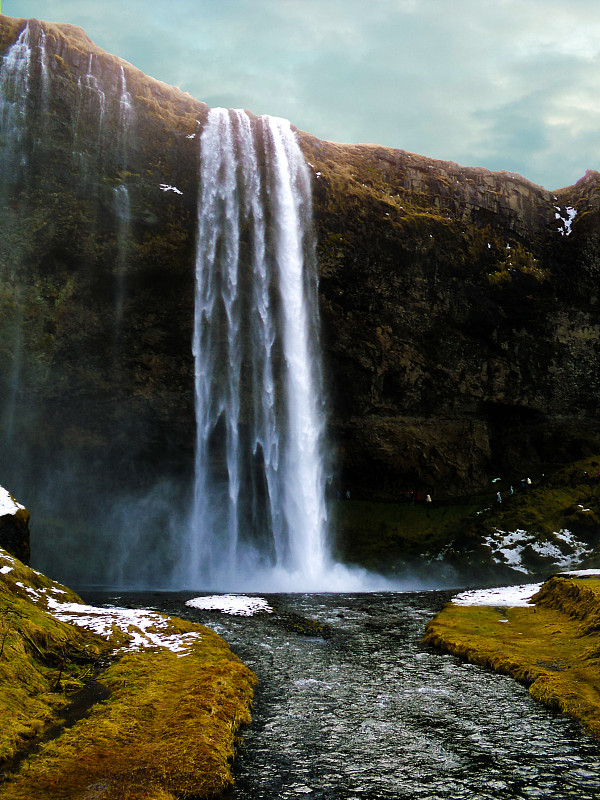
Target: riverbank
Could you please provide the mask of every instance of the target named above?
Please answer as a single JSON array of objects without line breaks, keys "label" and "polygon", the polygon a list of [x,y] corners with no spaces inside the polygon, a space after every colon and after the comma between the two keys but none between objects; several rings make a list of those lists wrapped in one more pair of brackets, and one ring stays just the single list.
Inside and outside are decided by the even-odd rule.
[{"label": "riverbank", "polygon": [[212,797],[232,785],[231,764],[242,726],[249,722],[255,677],[214,632],[204,626],[154,612],[86,606],[71,590],[30,569],[0,548],[0,716],[3,722],[0,738],[1,793],[4,800],[60,800],[84,795],[100,800],[124,799],[165,800],[181,796]]},{"label": "riverbank", "polygon": [[423,641],[438,650],[513,677],[527,686],[533,698],[580,721],[593,736],[600,737],[600,570],[594,575],[557,575],[545,582],[533,596],[529,605],[511,605],[515,600],[503,601],[502,597],[490,597],[487,605],[462,605],[452,602],[447,605],[427,624]]},{"label": "riverbank", "polygon": [[[600,558],[600,456],[590,456],[544,474],[534,474],[527,484],[527,475],[505,476],[494,479],[487,492],[458,498],[439,498],[431,488],[432,502],[377,502],[355,498],[332,502],[332,527],[335,534],[334,548],[336,557],[346,563],[363,567],[393,577],[409,576],[447,586],[524,581],[528,577],[537,580],[553,572],[596,565]],[[497,501],[498,491],[502,502]]]}]

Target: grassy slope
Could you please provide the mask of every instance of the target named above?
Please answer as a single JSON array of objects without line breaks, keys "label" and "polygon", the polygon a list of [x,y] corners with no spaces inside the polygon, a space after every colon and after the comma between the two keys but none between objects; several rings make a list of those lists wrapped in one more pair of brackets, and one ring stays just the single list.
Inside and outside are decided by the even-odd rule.
[{"label": "grassy slope", "polygon": [[426,627],[424,641],[436,648],[513,677],[529,686],[532,697],[581,721],[590,733],[600,738],[600,581],[552,577],[535,597],[536,607],[501,608],[447,605]]},{"label": "grassy slope", "polygon": [[[600,458],[596,456],[576,462],[549,475],[543,480],[535,478],[531,489],[520,491],[520,479],[513,482],[516,490],[512,497],[508,492],[510,481],[505,480],[495,485],[491,492],[452,501],[442,501],[431,504],[393,503],[378,503],[358,500],[340,501],[334,504],[332,528],[337,532],[336,555],[346,561],[388,573],[419,561],[428,562],[443,556],[445,562],[455,566],[460,574],[477,574],[483,578],[498,576],[508,579],[523,576],[503,565],[501,556],[494,561],[491,550],[484,545],[484,540],[498,530],[507,531],[523,530],[537,542],[558,545],[568,556],[569,550],[556,534],[566,528],[588,546],[589,552],[583,566],[600,564],[600,482],[597,475]],[[554,569],[554,562],[529,550],[523,554],[523,564],[532,573],[548,573]],[[494,501],[497,488],[502,490],[503,502],[500,506]],[[584,480],[585,471],[590,477],[589,481]]]},{"label": "grassy slope", "polygon": [[[0,549],[0,566],[12,566],[11,571],[0,575],[0,734],[0,761],[8,768],[12,758],[34,743],[40,743],[15,774],[7,775],[0,791],[6,800],[40,800],[92,796],[100,800],[144,798],[164,799],[184,796],[211,797],[231,785],[230,765],[241,725],[248,722],[255,678],[216,634],[204,627],[173,618],[169,620],[168,634],[201,633],[184,656],[159,648],[131,654],[120,649],[129,637],[116,631],[109,640],[54,618],[46,609],[46,595],[62,601],[79,602],[75,594],[26,567]],[[43,737],[73,696],[91,678],[97,678],[110,692],[110,698],[94,705],[90,712],[46,743]]]}]

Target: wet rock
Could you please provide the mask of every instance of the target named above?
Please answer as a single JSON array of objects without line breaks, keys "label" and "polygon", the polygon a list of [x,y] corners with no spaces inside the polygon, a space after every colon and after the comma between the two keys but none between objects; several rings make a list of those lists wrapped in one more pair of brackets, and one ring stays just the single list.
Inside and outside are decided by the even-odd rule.
[{"label": "wet rock", "polygon": [[25,507],[15,501],[13,497],[4,489],[0,486],[0,547],[6,550],[25,564],[29,564],[30,554],[30,533],[29,529],[30,513]]}]

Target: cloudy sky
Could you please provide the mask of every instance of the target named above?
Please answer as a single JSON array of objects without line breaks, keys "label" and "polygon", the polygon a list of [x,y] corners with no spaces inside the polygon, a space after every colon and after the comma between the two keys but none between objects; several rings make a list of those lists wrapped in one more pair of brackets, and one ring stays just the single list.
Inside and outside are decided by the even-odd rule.
[{"label": "cloudy sky", "polygon": [[554,189],[573,183],[589,168],[600,169],[600,2],[594,0],[118,0],[3,0],[3,14],[79,24],[98,45],[122,57],[154,77],[178,86],[212,106],[240,107],[284,117],[321,138],[347,142],[375,142],[467,165],[519,172],[535,182]]}]

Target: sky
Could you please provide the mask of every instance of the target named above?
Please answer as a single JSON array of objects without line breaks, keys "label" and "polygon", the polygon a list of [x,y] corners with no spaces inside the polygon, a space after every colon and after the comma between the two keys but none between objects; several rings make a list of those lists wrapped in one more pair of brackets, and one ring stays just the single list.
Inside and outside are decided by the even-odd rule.
[{"label": "sky", "polygon": [[253,113],[279,115],[320,138],[343,142],[373,142],[465,165],[517,172],[551,190],[575,183],[588,169],[600,169],[600,3],[596,0],[119,0],[2,0],[2,14],[81,25],[97,45],[129,61],[148,74],[184,90],[210,105],[250,109]]}]

